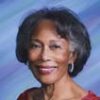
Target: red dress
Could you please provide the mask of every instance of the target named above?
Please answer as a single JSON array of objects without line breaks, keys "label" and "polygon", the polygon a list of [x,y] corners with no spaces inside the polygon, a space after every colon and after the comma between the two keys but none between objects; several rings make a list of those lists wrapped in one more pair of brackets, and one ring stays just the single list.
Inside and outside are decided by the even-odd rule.
[{"label": "red dress", "polygon": [[[100,97],[97,97],[93,92],[89,91],[87,95],[88,96],[86,96],[81,100],[100,100]],[[17,100],[29,100],[28,96],[29,92],[30,92],[34,89],[30,89],[26,91],[19,96]],[[34,100],[44,100],[42,97],[44,96],[39,96],[38,95],[39,99],[38,98],[36,99],[32,99]],[[42,99],[40,99],[40,98],[41,98]]]},{"label": "red dress", "polygon": [[87,95],[88,96],[86,96],[81,100],[100,100],[100,97],[97,97],[93,92],[89,91]]}]

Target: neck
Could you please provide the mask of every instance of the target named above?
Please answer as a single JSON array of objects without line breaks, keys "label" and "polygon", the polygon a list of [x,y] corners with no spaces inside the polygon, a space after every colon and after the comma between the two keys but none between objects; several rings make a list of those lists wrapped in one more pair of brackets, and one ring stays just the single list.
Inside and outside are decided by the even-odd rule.
[{"label": "neck", "polygon": [[[85,91],[82,89],[76,84],[74,82],[69,76],[64,76],[63,78],[53,84],[46,84],[48,85],[43,84],[42,87],[44,93],[45,99],[46,100],[50,100],[50,98],[61,98],[61,99],[67,97],[67,98],[65,99],[70,98],[76,97],[74,98],[81,96],[82,98],[83,94],[85,96],[86,95],[86,91]],[[57,99],[53,99],[55,100]]]}]

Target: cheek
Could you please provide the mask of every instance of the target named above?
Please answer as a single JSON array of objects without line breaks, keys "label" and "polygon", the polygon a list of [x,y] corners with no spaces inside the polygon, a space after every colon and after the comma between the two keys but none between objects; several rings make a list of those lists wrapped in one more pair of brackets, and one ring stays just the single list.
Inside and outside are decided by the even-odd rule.
[{"label": "cheek", "polygon": [[59,69],[58,74],[59,72],[58,77],[60,74],[60,77],[64,75],[64,74],[67,75],[68,66],[69,60],[69,53],[65,51],[63,52],[58,55],[56,55],[56,59],[55,57],[56,61],[57,65],[58,64]]},{"label": "cheek", "polygon": [[57,56],[58,60],[57,61],[59,68],[59,75],[64,76],[62,75],[67,75],[68,65],[69,58],[69,54],[65,53],[64,53],[61,55]]},{"label": "cheek", "polygon": [[56,61],[58,65],[60,75],[61,74],[63,74],[67,72],[68,60],[68,59],[65,55],[62,57],[58,57],[58,60]]},{"label": "cheek", "polygon": [[56,62],[62,65],[62,66],[66,65],[65,66],[68,64],[69,58],[69,53],[66,52],[68,51],[62,51],[62,52],[55,56]]},{"label": "cheek", "polygon": [[32,62],[36,61],[39,57],[40,53],[38,52],[33,52],[31,49],[28,53],[28,59],[31,63],[32,60]]}]

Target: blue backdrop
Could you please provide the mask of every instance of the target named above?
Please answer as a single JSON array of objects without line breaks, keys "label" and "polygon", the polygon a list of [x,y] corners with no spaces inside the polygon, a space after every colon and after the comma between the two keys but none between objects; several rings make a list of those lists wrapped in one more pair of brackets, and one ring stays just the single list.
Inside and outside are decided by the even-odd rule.
[{"label": "blue backdrop", "polygon": [[30,71],[25,65],[18,62],[15,55],[16,40],[17,30],[18,32],[18,27],[20,24],[22,20],[27,14],[30,10],[31,11],[35,9],[38,9],[42,7],[60,6],[64,6],[69,8],[78,14],[81,19],[88,29],[92,43],[92,52],[90,57],[84,69],[74,80],[83,87],[88,90],[92,90],[93,91],[98,95],[100,95],[100,43],[100,0],[0,0],[0,100],[16,100],[17,96],[23,91],[28,88],[35,86],[40,86],[40,85],[35,79],[32,75]]}]

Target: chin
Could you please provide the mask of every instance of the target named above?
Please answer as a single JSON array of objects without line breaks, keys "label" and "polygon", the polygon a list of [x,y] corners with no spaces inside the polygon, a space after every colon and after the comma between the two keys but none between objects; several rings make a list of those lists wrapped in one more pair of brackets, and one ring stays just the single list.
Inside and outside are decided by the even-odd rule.
[{"label": "chin", "polygon": [[56,83],[58,77],[50,76],[42,76],[40,77],[36,77],[36,78],[41,84],[45,84],[48,85]]},{"label": "chin", "polygon": [[33,74],[38,81],[42,84],[52,84],[56,83],[56,82],[59,78],[60,75],[59,74],[57,69],[52,70],[54,71],[51,70],[47,71],[49,70],[36,71],[32,71]]}]

